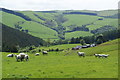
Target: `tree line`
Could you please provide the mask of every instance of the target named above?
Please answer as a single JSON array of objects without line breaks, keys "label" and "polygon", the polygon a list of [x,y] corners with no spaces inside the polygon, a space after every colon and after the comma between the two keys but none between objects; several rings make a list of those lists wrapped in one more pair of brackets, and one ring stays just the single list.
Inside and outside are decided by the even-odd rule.
[{"label": "tree line", "polygon": [[93,36],[80,37],[74,38],[76,37],[73,37],[69,40],[65,39],[67,40],[63,40],[61,39],[57,41],[54,41],[50,44],[52,45],[65,44],[83,44],[81,45],[96,43],[94,44],[99,44],[115,39],[120,38],[120,29],[115,29],[117,30],[106,31],[106,32],[94,34]]}]

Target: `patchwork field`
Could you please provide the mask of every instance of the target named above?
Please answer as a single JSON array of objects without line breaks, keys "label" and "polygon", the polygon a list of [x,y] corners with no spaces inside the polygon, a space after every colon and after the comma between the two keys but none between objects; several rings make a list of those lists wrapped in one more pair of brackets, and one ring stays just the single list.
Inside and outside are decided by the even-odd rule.
[{"label": "patchwork field", "polygon": [[[2,77],[5,78],[117,78],[118,76],[118,40],[114,40],[106,43],[104,43],[95,47],[87,48],[78,50],[78,51],[84,52],[86,53],[86,57],[80,57],[77,55],[77,51],[69,50],[66,49],[68,48],[79,45],[80,44],[76,44],[72,45],[70,44],[53,46],[49,47],[41,47],[40,49],[47,49],[56,48],[65,49],[64,51],[54,52],[56,51],[51,52],[50,51],[48,55],[44,55],[44,57],[41,52],[40,55],[41,56],[35,56],[34,54],[30,53],[27,54],[30,56],[30,60],[26,62],[27,61],[20,62],[16,62],[16,59],[14,58],[9,58],[5,56],[10,53],[3,52],[2,55],[2,64],[3,62],[2,68],[3,66],[2,73],[3,71]],[[92,55],[97,53],[100,54],[109,54],[111,55],[107,58],[94,58],[96,57]],[[65,46],[70,46],[68,47]],[[36,48],[38,49],[40,48]],[[16,54],[18,54],[17,52]],[[66,55],[67,54],[69,55]]]},{"label": "patchwork field", "polygon": [[[17,11],[9,10],[14,12],[11,14],[8,10],[8,12],[2,11],[2,23],[8,26],[16,29],[15,25],[21,29],[18,30],[27,30],[29,33],[30,34],[37,37],[42,38],[45,40],[47,39],[45,38],[50,38],[53,40],[51,41],[61,39],[61,37],[64,37],[65,39],[72,38],[74,34],[76,36],[74,37],[87,36],[91,36],[92,33],[91,30],[95,30],[100,28],[106,26],[106,25],[111,26],[114,28],[117,28],[118,26],[118,19],[113,16],[117,14],[117,10],[113,10],[99,11],[79,10],[67,11],[48,11]],[[92,13],[96,14],[98,15],[81,14],[63,14],[69,12],[77,12]],[[74,28],[83,27],[89,29],[89,30],[86,34],[85,28],[84,30],[82,29],[78,30]],[[31,20],[26,20],[25,18],[29,18]],[[65,31],[68,31],[68,33],[66,33],[64,34]],[[18,14],[12,14],[15,13],[16,11],[17,13]],[[108,17],[108,16],[112,16],[113,17]],[[69,32],[70,30],[72,32]],[[101,19],[103,20],[98,20]],[[103,31],[104,33],[104,28]],[[24,18],[23,16],[24,14]],[[78,32],[79,30],[79,34]],[[109,28],[108,29],[109,31]]]}]

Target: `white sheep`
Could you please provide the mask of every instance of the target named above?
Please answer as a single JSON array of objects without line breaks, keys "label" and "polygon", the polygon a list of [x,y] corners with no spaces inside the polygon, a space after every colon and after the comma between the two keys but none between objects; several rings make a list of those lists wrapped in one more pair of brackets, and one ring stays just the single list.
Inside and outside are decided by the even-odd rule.
[{"label": "white sheep", "polygon": [[37,53],[36,52],[35,56],[39,56],[41,54]]},{"label": "white sheep", "polygon": [[83,52],[78,52],[78,56],[82,56],[85,57],[85,53]]},{"label": "white sheep", "polygon": [[94,53],[95,57],[98,57],[101,58],[99,57],[106,58],[110,55],[108,54],[95,54]]},{"label": "white sheep", "polygon": [[25,58],[25,60],[28,61],[29,59],[29,57],[26,53]]},{"label": "white sheep", "polygon": [[29,56],[28,55],[24,53],[19,53],[21,54],[15,55],[17,62],[18,60],[23,61],[25,59],[27,62],[29,58]]},{"label": "white sheep", "polygon": [[16,59],[16,61],[17,61],[21,60],[21,56],[19,55],[15,55]]},{"label": "white sheep", "polygon": [[107,58],[109,55],[110,54],[102,54],[102,58]]},{"label": "white sheep", "polygon": [[95,57],[99,57],[99,54],[94,54]]},{"label": "white sheep", "polygon": [[7,57],[14,57],[14,56],[13,52],[12,54],[8,54]]},{"label": "white sheep", "polygon": [[41,52],[44,54],[42,55],[48,54],[48,52],[46,51]]},{"label": "white sheep", "polygon": [[25,58],[26,53],[25,55],[25,53],[20,53],[19,55],[21,56],[21,60],[22,62]]}]

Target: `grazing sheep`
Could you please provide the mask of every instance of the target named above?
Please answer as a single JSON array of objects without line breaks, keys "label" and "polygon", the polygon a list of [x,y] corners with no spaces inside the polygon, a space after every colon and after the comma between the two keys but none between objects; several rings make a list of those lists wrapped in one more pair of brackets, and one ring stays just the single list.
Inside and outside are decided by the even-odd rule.
[{"label": "grazing sheep", "polygon": [[108,54],[101,54],[102,59],[103,58],[106,58],[110,55]]},{"label": "grazing sheep", "polygon": [[19,55],[15,55],[17,63],[19,60],[21,60],[21,56]]},{"label": "grazing sheep", "polygon": [[47,55],[49,53],[46,51],[41,52],[44,54],[42,55]]},{"label": "grazing sheep", "polygon": [[29,57],[26,53],[25,58],[25,60],[28,61],[29,59]]},{"label": "grazing sheep", "polygon": [[106,58],[110,55],[108,54],[95,54],[94,53],[95,57],[102,58],[100,57],[105,58]]},{"label": "grazing sheep", "polygon": [[13,52],[12,54],[8,54],[7,57],[14,57],[14,56]]},{"label": "grazing sheep", "polygon": [[83,52],[78,52],[78,56],[82,56],[85,57],[85,53]]},{"label": "grazing sheep", "polygon": [[15,55],[17,61],[20,61],[18,60],[23,61],[25,59],[27,62],[29,58],[29,56],[28,55],[24,53],[19,53],[21,54]]},{"label": "grazing sheep", "polygon": [[35,56],[39,56],[41,54],[37,53],[36,52]]},{"label": "grazing sheep", "polygon": [[24,58],[25,60],[25,56],[26,54],[25,53],[21,53],[19,55],[21,56],[21,60],[22,62]]},{"label": "grazing sheep", "polygon": [[95,57],[99,57],[99,54],[94,54]]}]

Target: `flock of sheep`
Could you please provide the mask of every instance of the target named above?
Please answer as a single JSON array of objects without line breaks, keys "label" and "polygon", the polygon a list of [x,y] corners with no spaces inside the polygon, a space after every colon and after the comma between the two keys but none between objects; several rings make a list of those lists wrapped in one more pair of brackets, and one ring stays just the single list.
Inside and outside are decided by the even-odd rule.
[{"label": "flock of sheep", "polygon": [[[95,57],[102,58],[106,58],[110,55],[108,54],[94,54]],[[82,56],[85,57],[85,53],[83,52],[77,52],[78,54],[78,56]]]},{"label": "flock of sheep", "polygon": [[[7,57],[14,57],[15,56],[17,62],[20,61],[26,60],[27,62],[29,59],[29,55],[25,53],[19,53],[18,55],[11,53],[13,54],[8,54]],[[42,55],[47,55],[49,53],[46,51],[41,52],[44,54]],[[37,53],[36,52],[35,56],[39,56],[41,54]]]},{"label": "flock of sheep", "polygon": [[11,53],[13,54],[8,54],[7,57],[14,57],[15,56],[16,57],[16,61],[23,61],[25,59],[27,62],[29,59],[29,58],[28,54],[23,53],[19,53],[18,55]]},{"label": "flock of sheep", "polygon": [[[18,55],[11,53],[13,54],[8,54],[7,57],[14,57],[15,56],[16,57],[16,61],[21,61],[25,60],[28,61],[29,59],[29,55],[25,53],[19,53]],[[102,58],[106,58],[110,55],[108,54],[94,54],[95,57]],[[83,52],[77,52],[78,56],[83,57],[85,57],[85,53]],[[47,55],[49,53],[46,51],[41,52],[44,54],[42,55]],[[40,54],[39,53],[35,53],[35,56],[39,56]]]}]

